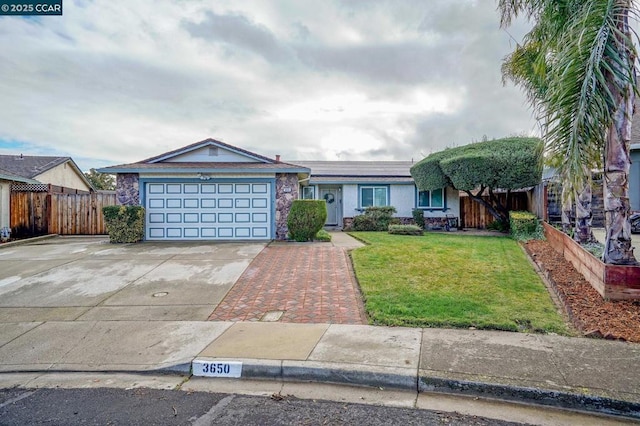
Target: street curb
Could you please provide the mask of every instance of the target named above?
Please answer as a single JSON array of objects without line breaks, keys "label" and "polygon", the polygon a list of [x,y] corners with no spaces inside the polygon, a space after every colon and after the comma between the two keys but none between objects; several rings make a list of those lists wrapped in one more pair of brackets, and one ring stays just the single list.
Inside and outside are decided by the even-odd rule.
[{"label": "street curb", "polygon": [[16,246],[31,243],[53,238],[60,236],[57,234],[51,234],[35,237],[23,239],[12,241],[5,243],[0,243],[0,249],[13,247]]},{"label": "street curb", "polygon": [[[468,381],[418,375],[415,369],[378,366],[368,366],[339,363],[328,363],[309,361],[287,361],[244,359],[233,359],[243,362],[242,379],[248,379],[326,383],[406,390],[420,393],[429,392],[445,394],[455,394],[561,408],[631,418],[640,420],[640,403],[636,403],[612,398],[552,390],[482,382]],[[199,360],[207,360],[213,362],[224,362],[230,359],[198,357]]]},{"label": "street curb", "polygon": [[419,380],[418,392],[430,392],[467,395],[481,397],[485,397],[516,402],[527,403],[576,410],[640,419],[640,403],[626,401],[598,396],[534,388],[488,383],[422,376]]},{"label": "street curb", "polygon": [[[622,417],[635,420],[640,419],[640,403],[598,396],[527,387],[451,379],[437,377],[417,376],[415,369],[402,369],[390,367],[372,366],[356,369],[362,365],[298,361],[259,360],[253,359],[233,359],[243,363],[241,380],[246,379],[268,380],[290,382],[308,382],[396,389],[421,393],[453,394],[573,410]],[[0,371],[0,377],[5,374],[40,373],[134,374],[147,375],[157,374],[168,375],[191,375],[191,363],[181,363],[174,365],[142,370],[109,369],[84,370],[32,369]],[[230,361],[227,359],[198,357],[197,360],[209,360],[213,362]]]},{"label": "street curb", "polygon": [[[242,379],[262,379],[290,381],[302,381],[364,386],[405,390],[417,391],[417,373],[415,368],[402,368],[378,366],[368,366],[340,363],[330,363],[309,361],[238,359],[233,360],[243,362],[242,369]],[[199,357],[196,359],[214,362],[224,362],[230,359]]]}]

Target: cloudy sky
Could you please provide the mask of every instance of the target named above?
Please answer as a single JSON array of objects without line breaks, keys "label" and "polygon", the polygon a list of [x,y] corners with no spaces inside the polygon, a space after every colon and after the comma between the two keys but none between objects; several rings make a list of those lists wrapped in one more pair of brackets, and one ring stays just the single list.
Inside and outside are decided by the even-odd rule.
[{"label": "cloudy sky", "polygon": [[64,0],[64,15],[32,18],[0,16],[0,154],[72,156],[82,169],[137,161],[210,137],[271,157],[281,153],[283,160],[417,160],[434,151],[483,139],[519,134],[535,134],[537,128],[520,89],[501,83],[500,61],[527,30],[527,23],[516,23],[507,32],[499,28],[499,17],[494,0],[229,0],[95,0]]}]

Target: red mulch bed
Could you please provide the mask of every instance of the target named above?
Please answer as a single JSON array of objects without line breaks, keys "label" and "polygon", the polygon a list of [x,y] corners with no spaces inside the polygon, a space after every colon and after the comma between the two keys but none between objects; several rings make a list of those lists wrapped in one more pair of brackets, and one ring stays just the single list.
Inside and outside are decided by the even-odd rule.
[{"label": "red mulch bed", "polygon": [[524,243],[525,249],[549,279],[559,298],[564,304],[565,309],[575,327],[586,336],[597,337],[640,343],[640,300],[632,301],[606,301],[600,295],[569,262],[565,260],[563,256],[559,254],[545,241],[532,240]]}]

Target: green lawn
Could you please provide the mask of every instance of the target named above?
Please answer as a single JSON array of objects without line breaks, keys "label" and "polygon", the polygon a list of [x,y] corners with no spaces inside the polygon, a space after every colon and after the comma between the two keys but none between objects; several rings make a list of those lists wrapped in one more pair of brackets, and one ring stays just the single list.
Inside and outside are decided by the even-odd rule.
[{"label": "green lawn", "polygon": [[564,320],[558,313],[546,289],[516,241],[509,238],[430,233],[423,236],[403,236],[372,232],[353,232],[353,236],[369,244],[352,252],[355,271],[365,299],[365,308],[372,322],[381,325],[398,325],[428,327],[471,327],[502,330],[568,333]]}]

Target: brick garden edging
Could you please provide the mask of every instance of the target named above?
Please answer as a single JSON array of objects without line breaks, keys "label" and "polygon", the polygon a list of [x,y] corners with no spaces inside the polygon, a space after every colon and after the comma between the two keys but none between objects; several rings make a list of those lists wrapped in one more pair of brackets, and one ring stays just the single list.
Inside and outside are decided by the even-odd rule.
[{"label": "brick garden edging", "polygon": [[609,265],[604,263],[587,251],[566,234],[543,221],[544,232],[547,240],[555,251],[563,255],[565,259],[571,263],[577,271],[581,273],[591,285],[604,299],[617,300],[640,299],[640,266]]}]

